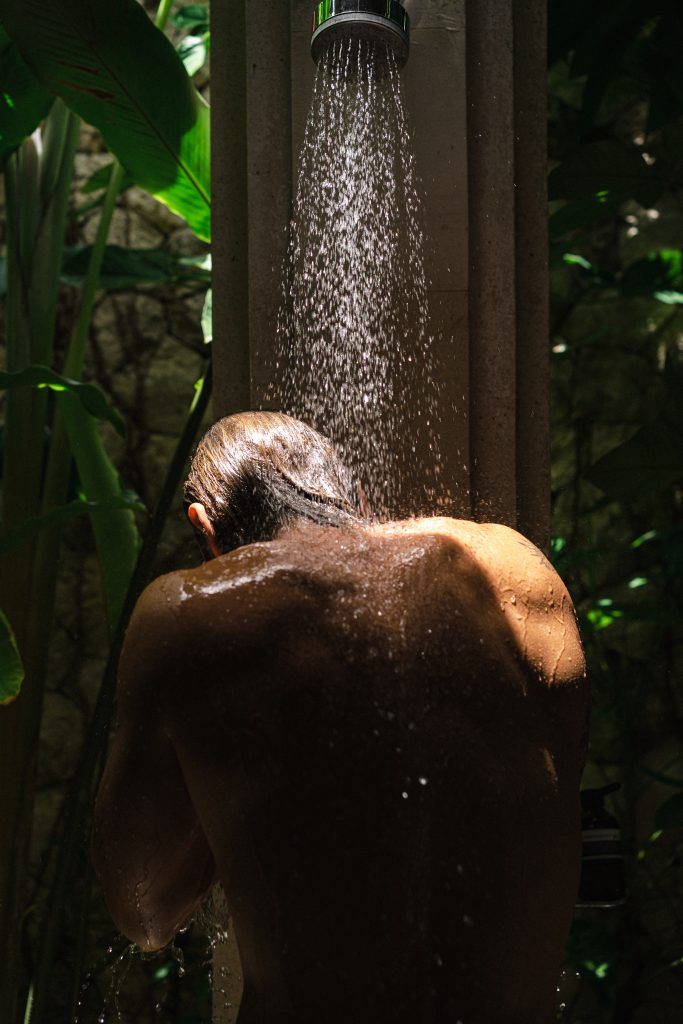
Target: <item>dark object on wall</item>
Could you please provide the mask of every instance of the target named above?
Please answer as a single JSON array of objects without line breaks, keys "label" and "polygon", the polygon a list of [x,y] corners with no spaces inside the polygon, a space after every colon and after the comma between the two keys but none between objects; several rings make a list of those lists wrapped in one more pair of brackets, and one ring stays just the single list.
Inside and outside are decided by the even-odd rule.
[{"label": "dark object on wall", "polygon": [[582,826],[582,863],[580,883],[576,906],[582,908],[610,908],[622,905],[626,900],[621,834],[617,820],[604,807],[604,798],[621,788],[618,782],[596,789],[588,789],[581,792]]}]

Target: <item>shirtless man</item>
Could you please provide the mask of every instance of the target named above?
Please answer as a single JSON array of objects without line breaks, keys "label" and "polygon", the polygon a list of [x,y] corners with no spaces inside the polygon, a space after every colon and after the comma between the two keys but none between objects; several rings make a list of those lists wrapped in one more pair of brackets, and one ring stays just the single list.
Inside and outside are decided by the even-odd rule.
[{"label": "shirtless man", "polygon": [[587,707],[583,657],[569,594],[546,559],[531,543],[510,528],[439,518],[374,525],[360,509],[349,475],[326,440],[298,421],[273,413],[252,413],[219,420],[198,447],[186,486],[187,512],[212,557],[197,569],[171,573],[155,581],[141,596],[129,627],[120,667],[118,729],[97,803],[93,854],[113,918],[121,930],[144,950],[157,950],[168,942],[219,879],[228,897],[245,978],[238,1024],[546,1024],[554,1018],[555,989],[578,883],[580,852],[579,796]]}]

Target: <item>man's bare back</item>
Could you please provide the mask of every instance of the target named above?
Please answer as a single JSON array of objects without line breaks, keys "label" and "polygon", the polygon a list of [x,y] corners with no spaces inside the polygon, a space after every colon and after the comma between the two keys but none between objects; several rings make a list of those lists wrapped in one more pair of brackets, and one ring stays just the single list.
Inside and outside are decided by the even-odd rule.
[{"label": "man's bare back", "polygon": [[121,665],[119,727],[98,802],[94,853],[113,917],[121,929],[143,948],[156,949],[168,942],[218,878],[223,883],[236,932],[245,981],[239,1024],[547,1024],[553,1017],[555,985],[576,892],[580,857],[579,791],[587,702],[583,659],[570,600],[562,583],[537,548],[507,527],[429,518],[397,524],[332,529],[305,524],[290,526],[271,542],[245,546],[192,570],[161,577],[142,596],[130,626]]}]

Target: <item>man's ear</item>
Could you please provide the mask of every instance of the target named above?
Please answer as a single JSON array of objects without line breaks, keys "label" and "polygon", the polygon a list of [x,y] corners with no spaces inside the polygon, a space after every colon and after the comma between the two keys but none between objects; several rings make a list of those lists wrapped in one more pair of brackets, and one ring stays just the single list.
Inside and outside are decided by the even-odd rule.
[{"label": "man's ear", "polygon": [[215,531],[203,504],[196,502],[189,506],[187,513],[189,519],[194,528],[205,535],[208,548],[214,557],[219,557],[221,553],[216,540]]}]

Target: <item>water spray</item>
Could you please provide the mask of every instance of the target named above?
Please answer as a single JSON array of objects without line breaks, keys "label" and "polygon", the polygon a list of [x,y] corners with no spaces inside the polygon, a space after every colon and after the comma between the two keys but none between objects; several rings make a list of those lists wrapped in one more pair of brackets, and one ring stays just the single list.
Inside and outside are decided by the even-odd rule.
[{"label": "water spray", "polygon": [[316,64],[329,45],[344,39],[363,39],[386,46],[393,52],[398,68],[403,67],[407,61],[409,53],[409,16],[404,7],[395,0],[322,0],[313,12],[313,25],[311,43],[311,53]]}]

